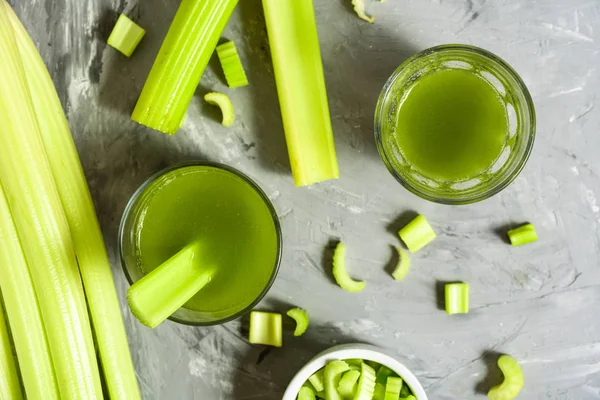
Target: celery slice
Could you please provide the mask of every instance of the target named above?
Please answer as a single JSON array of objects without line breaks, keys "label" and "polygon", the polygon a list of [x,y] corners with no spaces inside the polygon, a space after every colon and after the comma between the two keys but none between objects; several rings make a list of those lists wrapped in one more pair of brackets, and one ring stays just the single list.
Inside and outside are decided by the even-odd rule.
[{"label": "celery slice", "polygon": [[435,239],[436,235],[432,227],[423,215],[419,215],[399,231],[399,236],[411,252],[415,252],[427,245]]},{"label": "celery slice", "polygon": [[197,86],[227,22],[236,5],[239,0],[182,0],[152,68],[133,112],[132,119],[141,124],[168,134],[175,134],[181,124]]},{"label": "celery slice", "polygon": [[519,246],[534,242],[538,240],[538,237],[534,225],[530,223],[524,225],[514,229],[508,231],[507,234],[512,245],[513,246]]},{"label": "celery slice", "polygon": [[385,388],[385,395],[384,400],[398,400],[399,398],[401,389],[403,385],[403,380],[400,378],[391,376],[387,378],[387,382]]},{"label": "celery slice", "polygon": [[221,110],[223,118],[222,121],[222,125],[228,127],[232,125],[234,121],[235,117],[234,107],[229,97],[222,93],[213,92],[207,93],[204,97],[205,101],[210,104],[218,106]]},{"label": "celery slice", "polygon": [[106,43],[128,57],[131,56],[144,36],[146,31],[122,13],[118,18],[118,19]]},{"label": "celery slice", "polygon": [[407,397],[400,397],[399,400],[417,400],[417,398],[416,397],[412,395],[408,395]]},{"label": "celery slice", "polygon": [[[13,11],[6,6],[13,27],[32,97],[34,108],[41,128],[41,136],[54,178],[59,182],[58,191],[69,225],[84,286],[106,384],[111,398],[134,400],[140,398],[139,388],[130,353],[112,273],[103,238],[87,183],[69,127],[54,85],[42,59],[33,42]],[[45,398],[50,398],[48,393]]]},{"label": "celery slice", "polygon": [[349,370],[343,374],[339,382],[338,387],[338,393],[344,398],[350,398],[355,395],[356,392],[358,379],[360,378],[361,373],[357,370]]},{"label": "celery slice", "polygon": [[408,386],[406,384],[402,386],[400,393],[401,398],[408,397],[410,397],[412,393],[411,392]]},{"label": "celery slice", "polygon": [[229,87],[232,88],[240,87],[248,85],[248,80],[235,45],[231,40],[216,47],[216,51],[219,59],[227,82]]},{"label": "celery slice", "polygon": [[131,311],[141,323],[151,328],[155,328],[181,307],[212,280],[215,270],[206,265],[202,265],[200,244],[194,243],[185,247],[158,267],[132,285],[128,291],[128,300]]},{"label": "celery slice", "polygon": [[378,370],[376,376],[376,382],[381,384],[385,386],[389,377],[392,376],[396,376],[396,374],[391,369],[386,366],[382,365]]},{"label": "celery slice", "polygon": [[352,0],[352,5],[354,6],[354,10],[358,17],[370,23],[372,23],[375,21],[375,17],[369,16],[365,13],[365,7],[364,0]]},{"label": "celery slice", "polygon": [[399,260],[392,274],[395,280],[400,280],[404,279],[410,268],[410,258],[408,254],[403,250],[398,247],[395,247],[397,251],[399,256]]},{"label": "celery slice", "polygon": [[282,315],[277,313],[273,313],[256,311],[252,311],[250,315],[250,323],[249,342],[253,344],[260,344],[278,347],[282,347]]},{"label": "celery slice", "polygon": [[504,375],[504,381],[499,385],[492,388],[488,393],[488,398],[491,400],[512,400],[517,397],[524,385],[524,381],[523,370],[519,363],[515,358],[508,355],[501,355],[498,360],[498,365]]},{"label": "celery slice", "polygon": [[374,369],[370,366],[365,363],[363,363],[361,367],[361,375],[358,384],[357,390],[353,400],[371,400],[374,394],[376,383],[376,375]]},{"label": "celery slice", "polygon": [[297,400],[314,400],[316,399],[314,391],[309,387],[308,386],[304,386],[300,388],[298,395]]},{"label": "celery slice", "polygon": [[317,392],[321,392],[324,391],[324,374],[323,369],[321,369],[313,374],[308,380],[313,386]]},{"label": "celery slice", "polygon": [[446,312],[451,315],[461,313],[469,313],[469,285],[466,283],[452,283],[445,285],[445,304]]},{"label": "celery slice", "polygon": [[341,241],[337,246],[334,252],[333,261],[333,275],[336,281],[341,288],[349,292],[360,292],[366,287],[366,283],[361,281],[356,281],[351,278],[348,274],[345,265],[345,255],[346,251],[345,246]]},{"label": "celery slice", "polygon": [[290,310],[286,313],[290,318],[294,319],[296,323],[296,327],[294,332],[294,336],[298,337],[303,335],[306,331],[308,327],[309,323],[309,318],[308,313],[304,310],[300,308],[295,308]]},{"label": "celery slice", "polygon": [[376,383],[374,390],[373,399],[374,400],[384,400],[385,396],[385,385],[384,385],[380,383]]},{"label": "celery slice", "polygon": [[5,319],[4,311],[0,302],[0,398],[10,400],[19,400],[24,398],[19,379],[19,374],[17,361],[13,352],[8,326]]},{"label": "celery slice", "polygon": [[313,0],[262,0],[263,5],[280,105],[286,139],[294,181],[297,186],[303,186],[339,177],[339,169],[336,156],[323,70],[313,4]]},{"label": "celery slice", "polygon": [[63,399],[78,399],[101,398],[102,392],[90,325],[78,266],[67,221],[40,137],[40,130],[24,68],[15,38],[15,32],[9,18],[7,2],[1,0],[0,18],[0,85],[3,94],[0,98],[0,119],[3,125],[3,133],[0,137],[0,148],[4,149],[0,162],[0,176],[30,270],[47,334],[60,392]]},{"label": "celery slice", "polygon": [[347,363],[343,361],[335,360],[337,361],[331,361],[325,366],[324,371],[324,380],[326,400],[343,400],[341,395],[338,393],[338,389],[339,383],[344,372],[348,371],[349,367]]}]

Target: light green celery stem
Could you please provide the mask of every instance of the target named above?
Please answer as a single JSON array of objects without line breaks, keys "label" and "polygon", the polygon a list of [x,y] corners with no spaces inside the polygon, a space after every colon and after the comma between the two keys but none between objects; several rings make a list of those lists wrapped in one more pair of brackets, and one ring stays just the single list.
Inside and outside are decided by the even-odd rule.
[{"label": "light green celery stem", "polygon": [[281,111],[292,172],[296,186],[303,186],[326,180],[339,178],[339,170],[336,156],[317,30],[312,0],[262,0],[263,5],[274,69]]},{"label": "light green celery stem", "polygon": [[24,71],[24,67],[16,44],[15,35],[8,14],[8,6],[4,0],[0,0],[0,78],[0,116],[3,131],[0,140],[1,155],[0,160],[0,176],[30,270],[47,335],[52,358],[62,400],[102,398],[102,391],[89,320],[86,310],[85,299],[69,228],[40,136],[40,130]]},{"label": "light green celery stem", "polygon": [[32,99],[41,129],[41,136],[54,178],[59,183],[57,186],[60,198],[66,214],[86,294],[105,380],[111,399],[116,400],[121,399],[134,400],[140,398],[137,380],[131,357],[111,269],[92,199],[70,129],[54,85],[41,57],[20,21],[10,8],[9,15],[12,23],[31,92],[35,94]]},{"label": "light green celery stem", "polygon": [[0,399],[7,400],[19,400],[24,398],[19,379],[18,366],[17,361],[13,352],[12,345],[8,328],[5,318],[4,312],[0,302]]},{"label": "light green celery stem", "polygon": [[118,19],[107,41],[107,44],[118,50],[126,56],[130,57],[145,34],[146,31],[122,13]]},{"label": "light green celery stem", "polygon": [[30,274],[2,186],[0,184],[0,286],[12,333],[25,392],[29,400],[38,399],[52,400],[59,398],[58,388],[39,307]]},{"label": "light green celery stem", "polygon": [[210,282],[215,271],[202,264],[200,257],[201,250],[199,244],[194,243],[187,246],[134,284],[128,289],[128,300],[131,311],[141,323],[151,328],[156,327],[181,307]]},{"label": "light green celery stem", "polygon": [[147,79],[132,115],[132,119],[141,124],[168,134],[175,134],[182,122],[188,107],[221,34],[236,5],[239,0],[182,0],[180,5]]}]

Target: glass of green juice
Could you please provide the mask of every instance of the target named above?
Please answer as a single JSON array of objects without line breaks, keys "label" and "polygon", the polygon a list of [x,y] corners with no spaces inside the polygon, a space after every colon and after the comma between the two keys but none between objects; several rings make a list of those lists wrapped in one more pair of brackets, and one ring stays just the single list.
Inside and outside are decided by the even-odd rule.
[{"label": "glass of green juice", "polygon": [[411,192],[431,201],[446,204],[468,204],[486,199],[501,191],[515,179],[523,168],[531,152],[535,136],[535,110],[531,95],[519,75],[504,61],[486,50],[466,45],[443,45],[426,50],[405,61],[392,75],[383,88],[375,111],[375,137],[380,155],[392,175]]},{"label": "glass of green juice", "polygon": [[280,264],[282,248],[282,237],[279,222],[274,208],[265,193],[249,177],[230,167],[220,164],[205,162],[186,162],[168,168],[152,176],[137,190],[128,203],[121,221],[119,236],[119,249],[121,261],[128,281],[133,284],[191,243],[200,243],[203,249],[201,262],[214,270],[212,280],[169,318],[175,322],[191,325],[211,325],[223,323],[236,318],[251,310],[263,297],[274,282]]}]

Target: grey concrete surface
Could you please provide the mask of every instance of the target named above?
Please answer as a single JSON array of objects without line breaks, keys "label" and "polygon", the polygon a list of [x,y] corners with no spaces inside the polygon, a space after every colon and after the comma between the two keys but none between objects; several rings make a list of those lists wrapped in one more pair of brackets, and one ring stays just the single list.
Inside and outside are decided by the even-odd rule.
[{"label": "grey concrete surface", "polygon": [[[215,58],[205,73],[182,130],[173,138],[131,123],[129,115],[179,2],[175,0],[15,0],[15,8],[37,42],[53,76],[70,121],[94,197],[109,248],[136,369],[145,399],[204,399],[208,400],[279,399],[295,371],[316,353],[337,343],[363,341],[379,345],[415,371],[432,399],[476,399],[500,379],[493,365],[497,353],[510,353],[522,361],[527,382],[519,399],[600,400],[600,118],[596,104],[600,89],[600,0],[408,0],[366,1],[368,12],[376,16],[375,25],[364,23],[351,12],[350,0],[315,0],[330,105],[342,178],[300,190],[292,184],[260,1],[241,0],[223,36],[237,42],[252,85],[232,91],[225,86]],[[243,320],[212,328],[192,328],[167,322],[153,331],[142,326],[129,314],[125,300],[127,285],[116,256],[117,227],[127,199],[144,179],[164,166],[186,159],[208,159],[227,163],[253,176],[271,197],[280,215],[286,244],[280,276],[260,308],[285,311],[288,305],[305,307],[313,319],[308,333],[298,340],[286,331],[284,348],[266,352],[245,342]],[[520,177],[502,193],[477,205],[454,207],[432,204],[413,196],[393,180],[379,160],[373,140],[372,116],[379,90],[392,71],[411,54],[431,46],[453,42],[482,46],[505,58],[521,74],[534,96],[538,114],[538,135],[532,157]],[[394,231],[414,211],[426,214],[440,235],[434,243],[413,257],[413,268],[403,283],[394,282],[385,270],[393,260],[392,246],[399,243]],[[106,46],[107,36],[119,12],[125,12],[149,31],[131,60]],[[361,294],[347,294],[333,284],[328,271],[329,243],[340,238],[348,244],[348,265],[354,275],[369,282]],[[448,317],[438,306],[438,291],[444,281],[469,281],[472,292],[472,312],[465,316]],[[235,125],[227,130],[218,123],[219,115],[200,98],[208,89],[230,93],[237,108]],[[499,235],[506,227],[525,221],[532,221],[539,230],[540,242],[521,248],[510,248]]]}]

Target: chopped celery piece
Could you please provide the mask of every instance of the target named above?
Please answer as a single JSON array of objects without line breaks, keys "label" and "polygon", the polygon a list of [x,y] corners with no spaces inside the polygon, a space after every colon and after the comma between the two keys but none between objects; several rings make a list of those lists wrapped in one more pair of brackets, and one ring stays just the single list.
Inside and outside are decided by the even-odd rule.
[{"label": "chopped celery piece", "polygon": [[403,250],[398,247],[395,247],[398,253],[399,259],[398,263],[395,268],[392,274],[395,280],[400,280],[404,279],[410,268],[410,258],[408,254]]},{"label": "chopped celery piece", "polygon": [[374,369],[370,366],[365,363],[361,364],[361,375],[358,384],[357,390],[353,400],[370,400],[373,398],[376,382],[376,375]]},{"label": "chopped celery piece", "polygon": [[381,384],[385,386],[387,382],[388,377],[397,375],[391,369],[386,366],[381,365],[378,370],[376,376],[376,382]]},{"label": "chopped celery piece", "polygon": [[385,388],[385,395],[384,400],[398,400],[403,383],[402,379],[398,377],[393,377],[391,376],[387,378],[387,382]]},{"label": "chopped celery piece", "polygon": [[361,374],[358,370],[349,370],[343,374],[338,385],[338,393],[344,398],[349,398],[355,395],[358,380]]},{"label": "chopped celery piece", "polygon": [[280,105],[286,139],[294,181],[297,186],[303,186],[339,177],[339,169],[336,156],[322,63],[314,11],[312,0],[262,0],[263,5]]},{"label": "chopped celery piece", "polygon": [[202,265],[201,256],[202,250],[199,243],[192,243],[181,250],[158,267],[132,285],[128,291],[128,302],[132,312],[140,322],[151,328],[155,328],[181,307],[212,280],[215,271],[209,266]]},{"label": "chopped celery piece", "polygon": [[454,314],[465,313],[469,313],[469,285],[466,283],[452,283],[445,285],[445,308],[447,313],[451,315]]},{"label": "chopped celery piece", "polygon": [[10,335],[4,314],[4,311],[0,302],[0,398],[10,400],[19,400],[24,398],[20,382],[17,361],[13,352]]},{"label": "chopped celery piece", "polygon": [[177,12],[161,47],[132,114],[132,119],[141,124],[168,134],[175,134],[181,124],[190,102],[222,32],[238,0],[182,0]]},{"label": "chopped celery piece", "polygon": [[516,247],[537,241],[538,237],[534,225],[530,223],[524,225],[514,229],[508,231],[507,234],[512,245]]},{"label": "chopped celery piece", "polygon": [[365,13],[365,7],[364,0],[352,0],[352,5],[354,6],[354,10],[358,16],[360,18],[370,23],[374,23],[375,17],[369,16]]},{"label": "chopped celery piece", "polygon": [[321,369],[313,374],[308,380],[313,386],[317,392],[322,392],[324,389],[324,374],[323,369]]},{"label": "chopped celery piece", "polygon": [[232,125],[234,121],[235,117],[234,107],[229,97],[222,93],[212,92],[208,93],[204,96],[205,101],[210,104],[218,106],[221,110],[222,114],[222,125],[228,127]]},{"label": "chopped celery piece", "polygon": [[256,311],[252,311],[250,315],[250,321],[249,342],[253,344],[260,344],[278,347],[282,347],[282,315],[277,313],[273,313]]},{"label": "chopped celery piece", "polygon": [[216,47],[216,51],[219,59],[227,82],[229,87],[232,88],[247,86],[248,82],[246,75],[234,42],[229,41]]},{"label": "chopped celery piece", "polygon": [[[41,130],[41,136],[55,181],[59,182],[58,191],[68,222],[85,291],[106,384],[111,398],[134,400],[140,398],[136,374],[134,370],[111,269],[94,206],[69,126],[50,75],[35,45],[10,7],[4,2],[12,24],[32,98],[33,104]],[[30,356],[31,366],[36,370],[34,378],[45,399],[53,398],[51,388],[57,385],[48,383],[55,378],[46,372],[46,368],[41,360]],[[41,343],[45,336],[43,332],[39,335],[31,333],[36,325],[31,319],[35,313],[33,306],[21,305],[28,310],[27,320],[23,319],[23,324],[29,327],[30,333],[21,339],[30,341],[23,351],[28,354],[33,354],[27,346],[48,346]],[[18,289],[24,303],[25,293],[24,284],[19,284]],[[22,361],[21,368],[24,381],[28,379],[24,369],[27,363]],[[28,397],[35,398],[39,396],[29,396],[31,385],[25,383]],[[11,318],[12,325],[16,318]]]},{"label": "chopped celery piece", "polygon": [[361,359],[348,359],[346,360],[345,360],[348,364],[352,366],[353,365],[360,367],[363,362],[363,360]]},{"label": "chopped celery piece", "polygon": [[341,288],[349,292],[360,292],[365,288],[366,284],[365,282],[353,280],[348,274],[345,265],[345,255],[346,251],[345,246],[341,241],[336,247],[333,258],[333,275],[336,281]]},{"label": "chopped celery piece", "polygon": [[297,400],[314,400],[316,399],[314,391],[311,388],[307,386],[302,386],[304,387],[301,387],[299,392],[298,395]]},{"label": "chopped celery piece", "polygon": [[303,335],[306,331],[308,327],[309,323],[309,318],[308,313],[304,310],[300,308],[295,308],[290,310],[286,313],[290,318],[294,319],[296,323],[296,327],[294,332],[294,336],[298,337]]},{"label": "chopped celery piece", "polygon": [[504,381],[499,385],[492,388],[488,393],[488,398],[491,400],[512,400],[517,397],[524,384],[523,370],[518,361],[514,358],[508,355],[501,355],[498,360],[498,365],[504,376]]},{"label": "chopped celery piece", "polygon": [[338,393],[338,389],[339,383],[344,372],[348,371],[349,367],[347,363],[343,361],[335,360],[337,361],[332,361],[327,364],[324,369],[324,382],[325,388],[326,400],[343,400],[342,396]]},{"label": "chopped celery piece", "polygon": [[400,397],[399,400],[417,400],[417,398],[416,397],[412,395],[408,395],[407,397]]},{"label": "chopped celery piece", "polygon": [[430,243],[437,237],[432,227],[423,215],[419,215],[400,230],[399,235],[402,240],[410,251],[414,253]]},{"label": "chopped celery piece", "polygon": [[377,382],[374,389],[373,400],[384,400],[385,396],[385,385]]},{"label": "chopped celery piece", "polygon": [[133,53],[145,34],[147,32],[124,14],[121,14],[118,19],[107,41],[107,44],[124,54],[125,56],[130,57]]},{"label": "chopped celery piece", "polygon": [[411,392],[408,386],[406,384],[404,385],[403,385],[400,392],[400,396],[403,397],[407,397],[411,396]]}]

